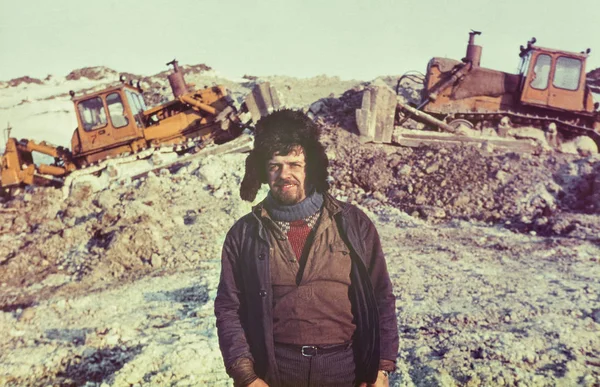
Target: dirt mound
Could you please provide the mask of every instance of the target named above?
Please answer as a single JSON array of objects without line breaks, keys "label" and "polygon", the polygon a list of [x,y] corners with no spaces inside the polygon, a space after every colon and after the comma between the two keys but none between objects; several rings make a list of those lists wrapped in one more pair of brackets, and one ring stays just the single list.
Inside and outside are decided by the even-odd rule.
[{"label": "dirt mound", "polygon": [[78,80],[82,78],[86,78],[92,80],[100,80],[105,79],[109,77],[113,77],[119,75],[115,70],[101,66],[95,66],[93,67],[86,67],[78,69],[72,71],[66,76],[66,80]]},{"label": "dirt mound", "polygon": [[600,213],[600,207],[598,199],[600,171],[600,161],[594,158],[577,159],[573,156],[552,153],[537,155],[497,152],[472,146],[458,146],[406,148],[360,143],[357,136],[339,128],[326,126],[324,131],[329,145],[330,168],[335,188],[349,200],[371,207],[385,205],[391,205],[410,214],[436,222],[458,219],[506,224],[527,231],[564,233],[568,228],[547,227],[563,213],[576,213],[593,214]]},{"label": "dirt mound", "polygon": [[191,65],[183,66],[182,71],[184,75],[191,74],[197,74],[212,70],[212,67],[209,66],[205,64],[198,64],[196,65]]},{"label": "dirt mound", "polygon": [[554,176],[555,182],[561,186],[562,190],[558,194],[558,198],[562,209],[592,214],[596,214],[600,213],[600,159],[596,156],[595,158],[576,160],[562,165]]},{"label": "dirt mound", "polygon": [[[592,92],[596,93],[600,93],[600,68],[597,68],[587,73],[586,77],[586,81],[587,85],[591,88]],[[595,97],[596,101],[599,98]]]},{"label": "dirt mound", "polygon": [[24,76],[22,77],[16,78],[2,83],[5,83],[5,87],[14,87],[18,86],[22,84],[39,84],[39,85],[43,84],[43,81],[39,79],[30,77],[28,76]]},{"label": "dirt mound", "polygon": [[[600,214],[599,190],[600,160],[597,156],[581,159],[576,156],[552,152],[535,155],[497,151],[491,146],[453,145],[406,148],[385,145],[363,144],[359,141],[355,120],[356,110],[360,108],[365,85],[360,84],[345,92],[338,98],[324,98],[312,104],[309,111],[322,126],[331,159],[331,172],[335,186],[339,193],[350,200],[370,207],[388,205],[433,222],[443,222],[453,219],[499,223],[521,231],[532,231],[556,235],[565,235],[576,229],[584,229],[586,237],[595,239],[600,226],[593,221],[584,227],[573,223],[578,214]],[[390,86],[391,78],[383,77],[372,82]],[[417,88],[408,88],[413,94],[418,92]],[[411,94],[402,97],[409,99],[415,97]]]},{"label": "dirt mound", "polygon": [[323,98],[313,103],[309,108],[309,114],[320,122],[324,126],[332,128],[342,128],[351,133],[358,134],[358,129],[356,125],[356,110],[361,108],[362,101],[365,85],[361,84],[345,91],[339,98]]},{"label": "dirt mound", "polygon": [[586,77],[588,84],[592,84],[596,86],[600,86],[600,68],[596,68],[586,74]]},{"label": "dirt mound", "polygon": [[[182,65],[179,67],[184,76],[198,74],[213,70],[211,69],[213,68],[205,64],[197,64],[195,65]],[[165,70],[153,76],[154,77],[158,77],[166,79],[168,75],[172,74],[172,70]]]},{"label": "dirt mound", "polygon": [[[6,203],[0,214],[0,283],[26,288],[39,283],[59,285],[70,282],[137,277],[153,271],[196,266],[205,257],[219,257],[220,246],[217,242],[213,247],[187,251],[180,248],[199,238],[217,241],[226,232],[232,221],[227,214],[240,217],[250,206],[241,202],[241,209],[232,208],[224,198],[236,195],[243,173],[240,169],[230,170],[229,165],[243,165],[243,155],[232,155],[217,159],[210,158],[183,168],[173,175],[166,171],[157,176],[153,174],[128,186],[93,194],[85,186],[75,190],[65,202],[61,201],[61,190],[36,188]],[[11,295],[0,296],[0,305],[17,302]],[[20,298],[25,300],[28,294],[20,294]],[[7,241],[19,235],[12,244]]]}]

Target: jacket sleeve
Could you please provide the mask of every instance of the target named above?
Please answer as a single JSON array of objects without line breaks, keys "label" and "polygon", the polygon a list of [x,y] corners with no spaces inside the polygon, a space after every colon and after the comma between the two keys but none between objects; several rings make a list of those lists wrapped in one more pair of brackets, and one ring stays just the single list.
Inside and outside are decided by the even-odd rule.
[{"label": "jacket sleeve", "polygon": [[227,372],[232,376],[232,367],[240,358],[247,358],[254,362],[245,334],[242,317],[244,313],[243,296],[243,281],[240,264],[241,238],[239,231],[239,223],[228,232],[223,246],[221,264],[221,273],[214,307],[220,348]]},{"label": "jacket sleeve", "polygon": [[361,210],[360,215],[362,219],[361,233],[365,242],[365,251],[367,259],[369,275],[373,286],[379,312],[380,330],[380,359],[385,360],[390,360],[395,363],[398,351],[399,341],[395,303],[396,299],[393,290],[379,236],[374,224]]}]

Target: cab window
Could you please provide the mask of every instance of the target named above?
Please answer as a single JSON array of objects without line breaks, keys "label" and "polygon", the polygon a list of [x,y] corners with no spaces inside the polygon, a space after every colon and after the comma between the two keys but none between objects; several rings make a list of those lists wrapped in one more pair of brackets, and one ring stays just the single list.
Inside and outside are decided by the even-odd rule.
[{"label": "cab window", "polygon": [[129,90],[126,90],[127,99],[130,106],[135,120],[138,127],[142,128],[143,126],[142,121],[140,115],[142,112],[146,110],[146,107],[142,97],[138,94]]},{"label": "cab window", "polygon": [[142,112],[143,111],[147,110],[147,107],[145,103],[144,99],[141,94],[135,93],[134,92],[134,96],[138,101],[139,103],[142,108]]},{"label": "cab window", "polygon": [[87,100],[81,101],[78,105],[79,115],[85,131],[91,131],[96,129],[101,128],[107,125],[107,121],[105,109],[101,97],[95,97]]},{"label": "cab window", "polygon": [[582,67],[582,62],[578,59],[566,57],[559,57],[556,63],[556,67],[553,81],[553,85],[556,87],[573,91],[578,89]]},{"label": "cab window", "polygon": [[531,87],[535,89],[542,90],[546,89],[548,86],[551,64],[551,57],[546,54],[541,54],[537,56],[535,64],[533,70],[534,76],[530,84]]},{"label": "cab window", "polygon": [[119,93],[111,93],[106,97],[106,101],[111,121],[114,127],[117,128],[123,127],[128,125],[128,120],[125,114],[125,110]]}]

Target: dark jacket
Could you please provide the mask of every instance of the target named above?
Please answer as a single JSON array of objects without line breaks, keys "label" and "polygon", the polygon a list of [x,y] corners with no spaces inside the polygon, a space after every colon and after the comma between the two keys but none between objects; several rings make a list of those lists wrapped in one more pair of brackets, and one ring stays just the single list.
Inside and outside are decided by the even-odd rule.
[{"label": "dark jacket", "polygon": [[[227,371],[241,356],[253,359],[256,374],[269,383],[279,384],[274,352],[274,345],[272,333],[272,302],[269,259],[270,253],[267,230],[261,221],[259,204],[251,213],[238,220],[227,234],[223,247],[221,276],[215,303],[215,311],[220,346]],[[396,360],[398,347],[398,334],[395,310],[395,300],[378,234],[373,224],[363,212],[354,206],[338,201],[325,193],[325,205],[334,210],[340,233],[351,250],[352,261],[351,280],[351,300],[353,304],[356,327],[354,344],[359,355],[357,359],[358,380],[375,382],[380,359]]]}]

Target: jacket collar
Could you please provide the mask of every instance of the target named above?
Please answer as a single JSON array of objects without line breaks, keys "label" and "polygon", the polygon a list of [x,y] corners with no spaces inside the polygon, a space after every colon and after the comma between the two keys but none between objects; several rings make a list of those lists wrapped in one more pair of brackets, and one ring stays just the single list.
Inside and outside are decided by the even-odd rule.
[{"label": "jacket collar", "polygon": [[333,216],[343,211],[344,208],[343,203],[336,199],[327,192],[325,192],[324,194],[323,192],[324,204],[324,208]]}]

